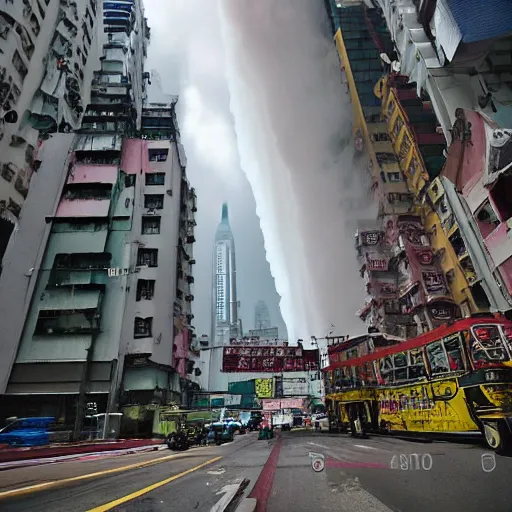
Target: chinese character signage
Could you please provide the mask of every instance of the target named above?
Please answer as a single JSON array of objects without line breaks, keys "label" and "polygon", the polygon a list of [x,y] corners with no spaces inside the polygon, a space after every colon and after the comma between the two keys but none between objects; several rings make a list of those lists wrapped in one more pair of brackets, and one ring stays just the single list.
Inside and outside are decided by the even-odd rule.
[{"label": "chinese character signage", "polygon": [[223,372],[275,372],[298,371],[314,371],[318,369],[318,350],[305,350],[299,347],[245,346],[232,346],[223,348]]},{"label": "chinese character signage", "polygon": [[283,399],[281,400],[262,400],[262,406],[264,411],[276,411],[282,409],[301,409],[304,405],[304,399]]},{"label": "chinese character signage", "polygon": [[438,271],[422,271],[422,277],[425,288],[427,294],[443,294],[447,293],[444,274]]},{"label": "chinese character signage", "polygon": [[366,254],[366,265],[368,271],[388,271],[388,259],[380,254]]},{"label": "chinese character signage", "polygon": [[307,395],[309,390],[308,387],[308,381],[304,378],[300,378],[288,379],[284,378],[282,381],[282,388],[283,396],[294,396]]},{"label": "chinese character signage", "polygon": [[367,232],[362,232],[360,236],[361,241],[361,245],[366,246],[373,246],[377,245],[380,241],[381,237],[381,232],[379,231],[365,231]]},{"label": "chinese character signage", "polygon": [[255,379],[255,386],[256,396],[259,398],[274,398],[274,378],[268,378],[266,379]]}]

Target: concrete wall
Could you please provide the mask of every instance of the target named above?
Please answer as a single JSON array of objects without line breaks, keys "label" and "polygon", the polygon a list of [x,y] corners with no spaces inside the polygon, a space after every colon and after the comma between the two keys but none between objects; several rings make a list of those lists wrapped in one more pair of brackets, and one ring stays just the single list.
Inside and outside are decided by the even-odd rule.
[{"label": "concrete wall", "polygon": [[[176,272],[180,201],[181,170],[178,164],[176,144],[165,141],[154,141],[132,140],[126,143],[134,154],[142,154],[141,168],[148,171],[157,170],[166,174],[164,185],[145,186],[145,172],[137,174],[133,229],[131,235],[131,267],[136,266],[138,247],[158,249],[158,266],[154,268],[140,267],[140,271],[130,275],[126,309],[124,315],[122,336],[123,352],[127,354],[150,353],[152,361],[159,364],[170,366],[172,362],[173,332],[173,312],[176,293]],[[157,210],[155,216],[161,216],[161,225],[160,234],[142,235],[142,217],[148,212],[144,207],[144,194],[164,194],[164,206],[162,210]],[[153,299],[136,301],[137,279],[152,279],[156,281]],[[153,318],[152,336],[148,338],[134,338],[134,323],[135,317]],[[169,152],[166,162],[148,162],[148,149],[167,148]],[[137,150],[136,146],[142,149]]]},{"label": "concrete wall", "polygon": [[34,290],[38,279],[46,245],[50,233],[51,225],[46,222],[45,217],[54,215],[59,202],[61,190],[65,182],[66,176],[68,153],[73,140],[73,135],[57,134],[44,143],[41,167],[34,177],[24,209],[20,218],[18,229],[13,236],[3,260],[4,269],[0,278],[0,317],[2,321],[0,340],[0,350],[2,354],[0,361],[0,394],[5,392],[12,365],[15,359],[25,322],[25,316],[31,303]]},{"label": "concrete wall", "polygon": [[[47,6],[45,2],[39,2],[43,10],[42,15],[36,3],[31,1],[33,8],[29,12],[21,0],[1,3],[0,10],[15,20],[15,25],[8,30],[6,39],[0,38],[0,66],[6,69],[5,81],[12,79],[11,90],[17,101],[8,100],[12,107],[19,113],[18,123],[2,125],[1,130],[4,136],[0,143],[1,164],[11,162],[19,169],[19,175],[28,188],[31,176],[30,164],[27,160],[26,151],[29,146],[36,147],[39,133],[25,118],[26,112],[35,109],[34,98],[43,82],[49,68],[42,65],[48,57],[49,50],[54,38],[60,8],[65,9],[69,18],[74,20],[72,8],[61,6],[60,0],[50,0]],[[75,21],[78,31],[77,36],[71,40],[73,57],[70,63],[72,69],[76,61],[80,66],[84,74],[81,90],[84,106],[87,102],[90,94],[90,80],[94,69],[99,68],[98,30],[102,23],[96,23],[93,29],[88,25],[92,41],[84,66],[75,49],[82,41],[82,22],[90,0],[78,0],[76,12],[79,20]],[[10,198],[19,205],[23,204],[24,196],[14,186],[16,179],[15,175],[10,182],[0,177],[0,201],[5,200],[8,206]],[[23,79],[13,65],[12,60],[15,51],[18,52],[28,72]],[[12,135],[22,136],[25,142],[17,146],[10,145]],[[35,33],[30,22],[31,16],[35,16],[40,27],[39,34]],[[31,41],[34,46],[31,56],[23,49],[23,42]],[[55,95],[61,103],[65,103],[60,88]],[[101,16],[101,2],[98,2],[97,21]],[[22,39],[16,31],[17,27],[24,32]],[[67,104],[60,109],[60,115],[68,108]],[[55,71],[52,64],[50,71]]]}]

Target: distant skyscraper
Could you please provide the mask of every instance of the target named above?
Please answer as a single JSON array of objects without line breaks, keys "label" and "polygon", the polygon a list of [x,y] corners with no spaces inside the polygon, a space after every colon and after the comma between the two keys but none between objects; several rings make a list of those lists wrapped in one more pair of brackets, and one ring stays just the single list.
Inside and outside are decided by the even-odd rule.
[{"label": "distant skyscraper", "polygon": [[254,325],[254,329],[257,330],[267,329],[271,327],[270,314],[267,306],[264,301],[261,300],[257,302],[255,308]]},{"label": "distant skyscraper", "polygon": [[229,338],[241,335],[241,326],[238,317],[238,306],[236,284],[236,268],[234,239],[229,222],[227,202],[222,207],[222,216],[216,232],[213,261],[213,282],[212,305],[212,339],[215,346],[229,343]]}]

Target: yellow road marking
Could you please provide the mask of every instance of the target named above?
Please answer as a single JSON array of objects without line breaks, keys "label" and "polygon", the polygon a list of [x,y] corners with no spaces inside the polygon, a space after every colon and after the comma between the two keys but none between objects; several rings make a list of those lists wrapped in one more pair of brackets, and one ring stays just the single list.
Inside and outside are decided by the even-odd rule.
[{"label": "yellow road marking", "polygon": [[0,492],[0,500],[4,498],[18,496],[39,491],[69,483],[85,480],[107,475],[145,467],[161,463],[180,456],[181,455],[184,459],[187,455],[175,454],[148,461],[141,462],[121,467],[87,474],[53,481],[43,482],[43,483],[7,491]]},{"label": "yellow road marking", "polygon": [[92,509],[86,512],[106,512],[118,506],[141,496],[167,484],[184,476],[200,469],[223,458],[219,456],[187,470],[183,472],[151,485],[140,490],[108,503]]}]

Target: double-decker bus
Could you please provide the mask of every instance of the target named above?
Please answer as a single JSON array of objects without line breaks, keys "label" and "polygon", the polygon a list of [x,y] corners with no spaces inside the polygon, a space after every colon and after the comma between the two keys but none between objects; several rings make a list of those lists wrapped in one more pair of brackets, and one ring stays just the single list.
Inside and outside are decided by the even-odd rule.
[{"label": "double-decker bus", "polygon": [[512,450],[512,323],[500,316],[490,315],[463,319],[440,327],[422,335],[405,341],[388,335],[378,333],[362,335],[328,347],[329,365],[323,370],[330,431],[351,431],[353,435],[374,432],[431,435],[484,435],[489,447],[500,453]]}]

